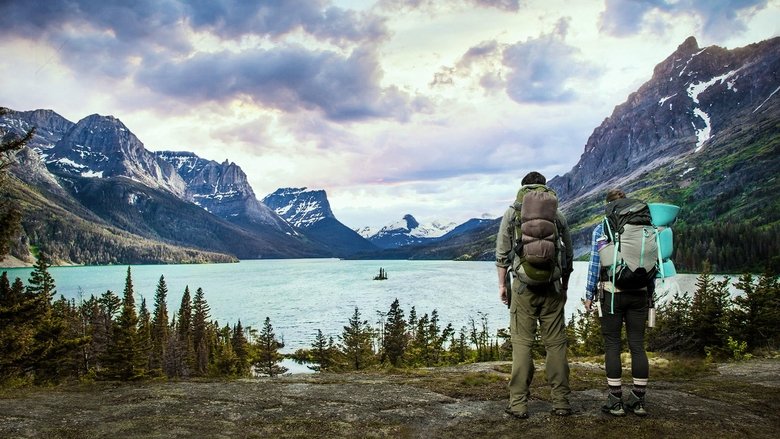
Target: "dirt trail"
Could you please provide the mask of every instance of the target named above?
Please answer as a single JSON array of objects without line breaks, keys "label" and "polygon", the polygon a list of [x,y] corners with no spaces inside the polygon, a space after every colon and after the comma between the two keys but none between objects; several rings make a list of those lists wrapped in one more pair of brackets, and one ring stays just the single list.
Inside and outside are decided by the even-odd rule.
[{"label": "dirt trail", "polygon": [[424,369],[394,374],[381,372],[290,376],[232,381],[198,381],[126,384],[106,383],[43,390],[37,389],[3,393],[0,397],[0,437],[5,438],[304,438],[435,438],[572,437],[583,438],[628,437],[699,437],[703,438],[776,437],[780,431],[780,359],[720,365],[715,373],[684,380],[652,382],[647,404],[651,416],[614,418],[601,414],[603,373],[596,365],[572,364],[572,396],[573,416],[564,419],[551,416],[543,374],[540,369],[534,382],[528,420],[516,420],[502,413],[506,401],[507,363],[483,363],[456,367]]}]

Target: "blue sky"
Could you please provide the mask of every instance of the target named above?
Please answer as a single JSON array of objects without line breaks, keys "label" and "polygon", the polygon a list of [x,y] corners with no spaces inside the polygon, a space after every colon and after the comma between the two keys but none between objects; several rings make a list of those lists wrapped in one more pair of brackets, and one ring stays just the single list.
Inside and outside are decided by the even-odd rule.
[{"label": "blue sky", "polygon": [[437,219],[460,222],[487,214],[497,218],[511,201],[524,173],[537,169],[549,178],[569,171],[579,159],[589,135],[627,96],[651,77],[654,66],[672,53],[688,36],[696,36],[700,46],[739,47],[779,35],[780,0],[609,0],[603,1],[513,0],[191,0],[13,0],[0,2],[0,104],[17,110],[52,109],[74,122],[94,113],[119,117],[150,150],[187,150],[216,161],[228,159],[243,167],[259,199],[280,187],[306,187],[326,190],[335,215],[349,227],[381,226],[411,212],[421,223]]}]

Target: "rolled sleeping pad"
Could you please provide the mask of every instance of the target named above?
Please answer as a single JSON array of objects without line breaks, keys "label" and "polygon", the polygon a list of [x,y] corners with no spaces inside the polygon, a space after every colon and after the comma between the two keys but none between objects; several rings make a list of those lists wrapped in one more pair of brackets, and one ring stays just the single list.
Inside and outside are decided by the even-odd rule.
[{"label": "rolled sleeping pad", "polygon": [[664,226],[670,226],[675,220],[681,207],[675,205],[660,203],[648,203],[648,207],[650,212],[652,223],[655,227]]},{"label": "rolled sleeping pad", "polygon": [[675,276],[677,274],[674,265],[673,261],[669,260],[665,260],[662,264],[661,270],[658,270],[657,277],[662,278],[667,278]]},{"label": "rolled sleeping pad", "polygon": [[658,235],[659,255],[662,261],[671,258],[673,253],[673,233],[671,228],[666,227],[661,229]]}]

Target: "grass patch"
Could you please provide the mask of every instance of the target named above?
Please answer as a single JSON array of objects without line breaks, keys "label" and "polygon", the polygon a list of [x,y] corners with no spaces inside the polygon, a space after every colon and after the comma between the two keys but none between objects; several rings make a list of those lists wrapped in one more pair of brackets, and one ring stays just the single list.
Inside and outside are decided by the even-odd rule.
[{"label": "grass patch", "polygon": [[468,374],[462,378],[461,383],[466,386],[482,386],[490,384],[497,382],[505,382],[506,380],[504,377],[494,374],[483,372]]},{"label": "grass patch", "polygon": [[651,374],[654,380],[680,381],[681,380],[685,381],[696,378],[713,375],[716,373],[716,365],[702,358],[686,357],[668,357],[665,362],[658,361],[654,361],[651,367]]}]

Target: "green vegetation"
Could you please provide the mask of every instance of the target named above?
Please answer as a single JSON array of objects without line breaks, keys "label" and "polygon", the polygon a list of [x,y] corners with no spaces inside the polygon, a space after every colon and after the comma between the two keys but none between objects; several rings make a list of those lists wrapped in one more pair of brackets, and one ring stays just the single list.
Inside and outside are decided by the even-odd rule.
[{"label": "green vegetation", "polygon": [[278,351],[283,345],[277,341],[268,318],[260,335],[254,329],[242,327],[240,321],[233,327],[210,320],[210,312],[203,290],[199,288],[192,300],[187,287],[175,318],[169,322],[166,302],[168,288],[162,275],[156,288],[154,308],[150,314],[144,299],[137,308],[131,271],[128,267],[122,299],[110,290],[98,297],[93,296],[78,303],[63,298],[52,301],[56,293],[54,280],[48,271],[50,263],[46,255],[42,252],[26,286],[18,277],[12,284],[5,271],[0,278],[0,366],[0,382],[12,385],[56,383],[74,379],[104,379],[124,381],[155,378],[222,377],[241,377],[256,374],[276,375],[285,371],[278,364],[282,357]]},{"label": "green vegetation", "polygon": [[[18,205],[8,196],[7,185],[6,171],[12,162],[14,153],[23,147],[34,136],[35,130],[34,128],[21,137],[16,136],[9,138],[1,137],[6,133],[0,132],[0,170],[0,260],[10,251],[10,241],[16,234],[20,226],[21,212]],[[0,107],[0,117],[10,112],[9,108]]]},{"label": "green vegetation", "polygon": [[436,310],[418,317],[415,307],[411,308],[408,319],[404,319],[404,313],[396,298],[387,313],[377,312],[378,317],[377,328],[371,326],[368,321],[361,318],[361,312],[357,307],[339,337],[340,343],[334,343],[332,336],[328,342],[320,329],[310,349],[299,349],[289,357],[300,363],[315,363],[307,367],[320,371],[333,371],[337,372],[363,370],[381,367],[390,369],[441,366],[484,361],[505,360],[511,358],[505,330],[499,330],[495,337],[489,333],[487,317],[481,313],[479,322],[471,318],[468,327],[464,326],[456,333],[451,323],[442,327]]}]

